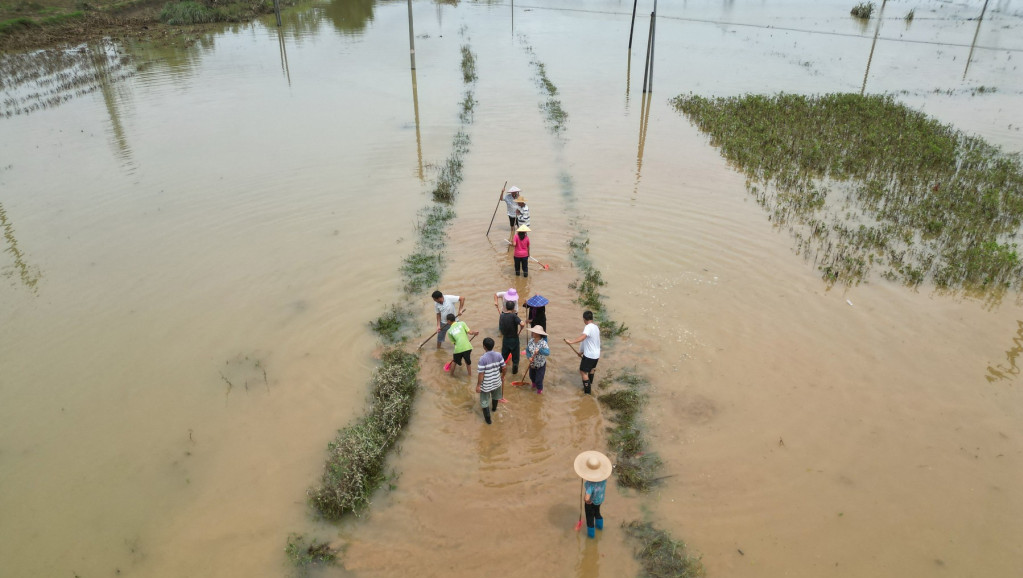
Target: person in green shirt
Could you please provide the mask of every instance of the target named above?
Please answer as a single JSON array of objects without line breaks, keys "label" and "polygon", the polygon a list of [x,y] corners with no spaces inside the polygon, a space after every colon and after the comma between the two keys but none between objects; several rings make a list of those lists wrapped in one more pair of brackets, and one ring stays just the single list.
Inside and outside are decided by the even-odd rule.
[{"label": "person in green shirt", "polygon": [[[478,335],[479,331],[472,331],[465,322],[456,320],[455,314],[448,313],[447,318],[449,325],[447,336],[454,344],[453,365],[461,366],[464,359],[468,375],[470,378],[472,365],[471,358],[472,347],[469,335]],[[454,372],[454,367],[452,367],[452,375]]]}]

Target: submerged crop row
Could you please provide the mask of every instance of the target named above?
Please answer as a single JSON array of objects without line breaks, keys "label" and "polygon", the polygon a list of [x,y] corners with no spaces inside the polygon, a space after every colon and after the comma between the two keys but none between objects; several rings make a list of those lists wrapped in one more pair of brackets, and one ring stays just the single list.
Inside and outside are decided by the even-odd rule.
[{"label": "submerged crop row", "polygon": [[[608,448],[615,457],[614,471],[620,486],[648,492],[661,478],[656,477],[663,463],[656,453],[650,452],[640,419],[642,409],[647,400],[648,381],[634,370],[625,369],[618,372],[609,372],[598,387],[605,390],[615,384],[621,386],[599,396],[598,401],[612,412],[609,419],[616,424],[608,429]],[[667,531],[657,528],[650,522],[633,521],[623,525],[627,534],[638,546],[633,554],[644,569],[640,576],[676,576],[682,578],[695,578],[704,574],[702,561],[688,553],[684,543],[673,538]],[[577,230],[569,245],[572,262],[582,275],[569,286],[578,292],[577,303],[593,312],[603,338],[609,341],[627,332],[627,326],[611,319],[599,289],[606,283],[588,255],[589,234],[574,221]],[[534,68],[535,80],[545,99],[540,106],[550,133],[557,138],[563,135],[567,114],[556,97],[558,88],[547,75],[546,68],[521,34],[520,38]],[[571,175],[561,171],[561,196],[570,207],[576,202]]]},{"label": "submerged crop row", "polygon": [[[405,351],[401,347],[417,328],[414,312],[408,304],[413,296],[421,293],[424,288],[437,282],[443,267],[442,255],[446,244],[445,226],[456,215],[451,207],[461,180],[461,159],[469,150],[469,138],[465,130],[472,121],[471,113],[474,106],[475,58],[467,45],[462,47],[462,69],[467,88],[462,102],[461,125],[454,138],[451,155],[438,172],[430,204],[419,211],[419,220],[416,226],[417,240],[412,253],[404,258],[401,268],[403,299],[399,304],[393,304],[370,325],[387,346],[373,377],[369,408],[363,417],[342,429],[328,445],[328,456],[319,485],[308,491],[310,503],[323,519],[337,520],[349,513],[358,514],[370,505],[372,495],[389,476],[386,470],[386,458],[409,422],[418,388],[419,359],[417,355]],[[292,537],[286,550],[290,558],[299,566],[320,561],[323,545],[315,542],[305,550],[295,545]]]},{"label": "submerged crop row", "polygon": [[775,224],[790,226],[800,252],[813,259],[826,281],[856,284],[877,266],[884,277],[914,286],[929,280],[944,289],[986,290],[1023,289],[1023,265],[1016,244],[1023,218],[1023,174],[1019,156],[1006,154],[979,138],[965,134],[894,101],[893,97],[834,94],[819,96],[789,95],[707,98],[690,94],[676,97],[671,103],[710,136],[723,155],[747,175],[747,187]]}]

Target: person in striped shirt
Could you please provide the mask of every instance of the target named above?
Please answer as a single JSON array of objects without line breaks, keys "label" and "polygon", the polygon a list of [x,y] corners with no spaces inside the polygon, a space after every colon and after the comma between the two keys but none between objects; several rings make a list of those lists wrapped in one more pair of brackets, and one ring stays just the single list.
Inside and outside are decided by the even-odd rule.
[{"label": "person in striped shirt", "polygon": [[531,226],[529,209],[524,196],[520,196],[516,199],[517,205],[517,226]]},{"label": "person in striped shirt", "polygon": [[506,368],[505,362],[499,353],[493,351],[495,343],[492,338],[488,337],[482,341],[485,352],[479,359],[476,392],[480,394],[480,401],[484,418],[487,424],[492,424],[491,412],[496,412],[499,401],[503,395],[503,385]]}]

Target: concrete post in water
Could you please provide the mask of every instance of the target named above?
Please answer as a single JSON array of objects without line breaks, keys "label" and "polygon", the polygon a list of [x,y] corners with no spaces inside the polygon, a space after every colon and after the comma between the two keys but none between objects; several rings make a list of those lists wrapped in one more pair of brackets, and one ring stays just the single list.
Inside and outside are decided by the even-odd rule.
[{"label": "concrete post in water", "polygon": [[411,67],[413,71],[416,68],[415,61],[414,37],[413,26],[412,1],[408,0],[409,33],[410,45],[410,49]]},{"label": "concrete post in water", "polygon": [[635,18],[638,0],[634,0],[634,4],[632,13],[632,17],[630,27],[630,35],[629,39],[628,48],[631,51],[634,30]]},{"label": "concrete post in water", "polygon": [[277,26],[280,28],[282,25],[280,6],[279,0],[274,0],[274,7],[276,18]]}]

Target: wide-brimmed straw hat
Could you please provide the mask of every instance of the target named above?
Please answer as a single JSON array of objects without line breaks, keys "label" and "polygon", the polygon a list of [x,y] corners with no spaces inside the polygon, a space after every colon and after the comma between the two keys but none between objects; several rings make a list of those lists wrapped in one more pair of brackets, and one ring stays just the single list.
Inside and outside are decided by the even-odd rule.
[{"label": "wide-brimmed straw hat", "polygon": [[549,335],[543,330],[543,327],[539,325],[536,325],[532,327],[528,330],[533,333],[545,336]]},{"label": "wide-brimmed straw hat", "polygon": [[539,294],[536,294],[528,299],[525,304],[530,307],[541,307],[545,306],[549,303],[548,299]]},{"label": "wide-brimmed straw hat", "polygon": [[613,467],[610,459],[599,451],[589,450],[581,453],[574,459],[574,469],[577,474],[586,481],[597,482],[608,479],[611,475]]},{"label": "wide-brimmed straw hat", "polygon": [[516,232],[529,232],[532,230],[526,225],[520,225],[516,230]]},{"label": "wide-brimmed straw hat", "polygon": [[516,186],[513,186],[508,189],[507,188],[507,193],[512,193],[512,194],[516,193],[521,192],[521,189]]},{"label": "wide-brimmed straw hat", "polygon": [[504,297],[505,301],[518,301],[518,294],[515,288],[509,288],[505,293]]},{"label": "wide-brimmed straw hat", "polygon": [[526,199],[525,197],[520,195],[521,196],[517,197],[516,202],[519,203],[525,204],[526,203]]}]

